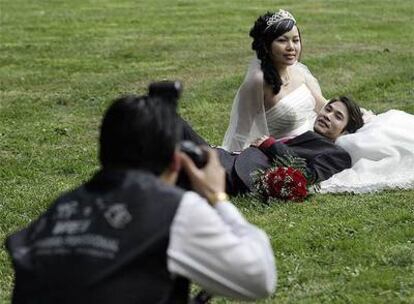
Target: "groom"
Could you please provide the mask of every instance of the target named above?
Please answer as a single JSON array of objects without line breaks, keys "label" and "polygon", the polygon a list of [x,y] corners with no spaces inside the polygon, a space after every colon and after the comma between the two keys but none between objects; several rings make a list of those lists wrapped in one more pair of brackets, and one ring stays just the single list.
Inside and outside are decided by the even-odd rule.
[{"label": "groom", "polygon": [[[229,194],[234,195],[253,191],[254,187],[252,174],[259,169],[269,169],[276,158],[288,155],[304,158],[306,162],[306,169],[312,178],[312,182],[320,182],[345,169],[351,167],[351,156],[344,150],[333,142],[342,134],[353,133],[363,125],[362,114],[358,105],[350,97],[341,96],[330,100],[317,116],[314,126],[314,132],[309,131],[293,138],[281,139],[266,136],[257,140],[248,148],[238,153],[232,153],[216,147],[221,163],[226,171],[226,190]],[[184,121],[183,138],[193,141],[198,144],[208,144]]]}]

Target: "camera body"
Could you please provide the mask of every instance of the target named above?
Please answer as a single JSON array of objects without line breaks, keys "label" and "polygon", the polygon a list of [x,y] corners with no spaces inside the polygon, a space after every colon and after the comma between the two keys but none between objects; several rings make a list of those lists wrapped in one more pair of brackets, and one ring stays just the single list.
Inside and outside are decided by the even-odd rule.
[{"label": "camera body", "polygon": [[182,86],[181,82],[177,81],[162,81],[158,82],[154,82],[149,85],[148,90],[148,95],[152,97],[155,96],[163,99],[170,103],[176,107],[182,92]]},{"label": "camera body", "polygon": [[[177,81],[162,81],[151,83],[148,88],[148,95],[151,97],[158,97],[166,101],[169,105],[173,105],[177,109],[178,101],[182,92],[182,86],[181,82]],[[206,151],[202,149],[192,141],[187,140],[180,142],[180,150],[188,155],[199,169],[205,166],[207,162],[207,155]]]},{"label": "camera body", "polygon": [[198,168],[202,168],[206,165],[207,161],[207,155],[206,151],[201,148],[193,142],[188,140],[187,140],[180,142],[180,150],[186,154],[192,159],[194,163]]}]

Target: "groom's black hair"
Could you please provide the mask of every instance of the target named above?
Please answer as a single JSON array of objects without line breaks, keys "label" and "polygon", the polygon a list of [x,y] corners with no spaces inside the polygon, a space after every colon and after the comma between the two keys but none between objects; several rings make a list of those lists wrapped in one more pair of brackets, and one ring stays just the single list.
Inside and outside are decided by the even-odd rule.
[{"label": "groom's black hair", "polygon": [[364,122],[363,123],[362,113],[359,106],[352,99],[352,98],[345,96],[340,96],[338,97],[333,98],[326,104],[331,104],[331,103],[339,101],[343,103],[346,107],[348,111],[349,115],[349,119],[347,124],[344,129],[346,131],[349,133],[353,133],[357,130],[363,126]]},{"label": "groom's black hair", "polygon": [[179,136],[179,126],[175,107],[170,104],[159,97],[151,96],[135,96],[131,95],[116,99],[108,109],[105,114],[102,123],[100,133],[100,143],[99,158],[103,168],[109,168],[140,169],[152,172],[157,175],[161,174],[168,166],[172,160],[173,155]]}]

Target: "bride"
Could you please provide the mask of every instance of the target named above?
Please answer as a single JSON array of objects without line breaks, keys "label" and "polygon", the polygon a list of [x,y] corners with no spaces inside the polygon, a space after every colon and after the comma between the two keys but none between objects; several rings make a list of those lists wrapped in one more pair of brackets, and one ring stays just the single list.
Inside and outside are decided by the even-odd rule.
[{"label": "bride", "polygon": [[318,82],[309,71],[306,66],[298,62],[301,52],[301,37],[294,18],[288,11],[280,10],[274,14],[269,12],[258,18],[249,34],[253,39],[252,48],[256,53],[256,57],[251,62],[246,76],[235,97],[232,108],[230,122],[223,141],[222,147],[229,151],[240,151],[247,147],[251,142],[264,135],[270,135],[277,139],[287,138],[301,134],[313,128],[313,123],[317,113],[325,105],[326,101],[321,92]]},{"label": "bride", "polygon": [[[229,151],[241,151],[252,142],[265,135],[270,135],[278,139],[293,137],[312,129],[314,118],[326,102],[322,95],[318,82],[304,65],[298,62],[301,52],[300,34],[293,15],[280,9],[278,13],[268,13],[258,18],[250,32],[253,39],[252,47],[256,54],[249,67],[247,74],[234,99],[229,125],[222,144],[223,148]],[[335,142],[351,154],[352,167],[337,174],[320,184],[320,192],[344,192],[363,193],[395,188],[410,189],[414,188],[414,115],[400,111],[393,110],[377,115],[365,115],[366,121],[365,125],[355,133],[342,136]]]}]

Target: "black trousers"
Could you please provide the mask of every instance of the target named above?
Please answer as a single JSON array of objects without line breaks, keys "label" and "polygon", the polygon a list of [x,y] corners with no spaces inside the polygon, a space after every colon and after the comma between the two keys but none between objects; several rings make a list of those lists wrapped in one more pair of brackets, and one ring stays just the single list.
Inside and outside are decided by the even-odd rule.
[{"label": "black trousers", "polygon": [[[226,173],[226,192],[230,195],[235,195],[245,193],[249,190],[247,188],[238,176],[234,168],[235,168],[234,164],[238,154],[234,154],[225,150],[221,148],[212,148],[216,150],[221,164],[224,168]],[[199,145],[205,145],[210,146],[208,142],[203,138],[190,126],[188,122],[184,120],[180,115],[178,118],[182,127],[182,133],[181,140],[189,140]],[[185,189],[191,190],[191,185],[186,175],[181,173],[177,185]]]}]

